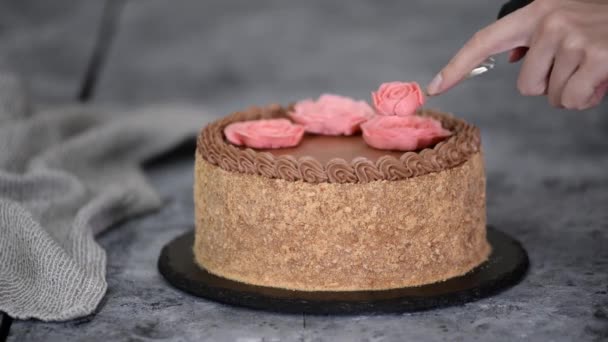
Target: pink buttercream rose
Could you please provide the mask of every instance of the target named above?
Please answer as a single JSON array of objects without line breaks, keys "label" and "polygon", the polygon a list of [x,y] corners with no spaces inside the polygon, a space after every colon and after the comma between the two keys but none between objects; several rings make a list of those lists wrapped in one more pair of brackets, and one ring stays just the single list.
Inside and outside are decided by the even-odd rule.
[{"label": "pink buttercream rose", "polygon": [[350,98],[332,94],[324,94],[316,101],[310,99],[302,100],[296,103],[293,111],[288,114],[294,121],[304,126],[307,132],[324,135],[351,135],[359,131],[361,123],[365,122],[375,114],[373,109],[364,101],[357,101]]},{"label": "pink buttercream rose", "polygon": [[239,122],[233,123],[224,128],[224,133],[229,142],[236,145],[244,145],[248,147],[260,149],[290,147],[297,146],[300,142],[304,133],[304,127],[293,123],[286,119],[270,119],[266,120],[258,120]]},{"label": "pink buttercream rose", "polygon": [[390,115],[405,116],[414,114],[417,109],[424,104],[425,98],[419,85],[415,82],[408,83],[406,82],[389,82],[387,83],[383,83],[376,92],[372,92],[372,99],[378,114],[385,115]]},{"label": "pink buttercream rose", "polygon": [[379,115],[368,121],[361,126],[365,142],[372,147],[379,149],[386,150],[415,151],[430,146],[451,135],[451,132],[443,128],[440,122],[430,117],[423,117],[415,115],[405,116],[381,116]]}]

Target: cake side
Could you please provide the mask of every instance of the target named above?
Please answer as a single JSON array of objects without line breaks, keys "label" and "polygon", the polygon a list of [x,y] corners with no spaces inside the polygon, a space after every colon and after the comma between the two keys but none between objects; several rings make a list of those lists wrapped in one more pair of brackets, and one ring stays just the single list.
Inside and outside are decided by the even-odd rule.
[{"label": "cake side", "polygon": [[378,180],[365,183],[314,183],[271,178],[261,175],[227,171],[205,159],[200,153],[196,153],[194,195],[195,199],[196,225],[194,252],[197,264],[214,274],[242,282],[264,286],[311,291],[378,290],[434,283],[466,273],[486,260],[490,253],[490,247],[486,239],[485,180],[482,152],[472,153],[462,164],[440,171],[394,181]]}]

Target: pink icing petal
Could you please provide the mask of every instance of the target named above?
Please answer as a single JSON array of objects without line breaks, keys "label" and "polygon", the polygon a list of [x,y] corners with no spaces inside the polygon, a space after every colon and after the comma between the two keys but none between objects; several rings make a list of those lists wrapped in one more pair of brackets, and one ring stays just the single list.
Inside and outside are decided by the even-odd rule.
[{"label": "pink icing petal", "polygon": [[418,139],[413,135],[404,135],[400,137],[390,136],[385,136],[381,134],[375,135],[364,131],[363,137],[367,144],[375,148],[385,150],[393,150],[412,151],[417,149],[418,143]]},{"label": "pink icing petal", "polygon": [[420,87],[419,84],[415,83],[414,83],[416,88],[417,88],[415,92],[418,96],[418,102],[420,105],[418,106],[422,106],[425,104],[426,100],[424,93]]},{"label": "pink icing petal", "polygon": [[377,92],[371,92],[372,98],[372,102],[373,104],[377,111],[378,109],[378,105],[380,102],[380,98],[379,91]]},{"label": "pink icing petal", "polygon": [[419,148],[422,148],[434,145],[446,137],[450,136],[450,132],[444,129],[440,129],[438,130],[434,128],[428,129],[430,128],[419,129],[416,133],[418,136],[418,144]]},{"label": "pink icing petal", "polygon": [[288,114],[295,122],[304,125],[306,131],[312,133],[326,135],[352,135],[360,130],[360,124],[366,121],[374,115],[374,111],[368,104],[363,101],[358,101],[342,96],[331,94],[322,94],[316,102],[310,99],[303,100],[296,103],[293,111]]},{"label": "pink icing petal", "polygon": [[228,125],[223,131],[228,141],[236,145],[244,145],[248,147],[260,149],[290,147],[297,146],[300,142],[304,133],[304,127],[293,123],[286,119],[270,119],[266,120],[258,120],[239,122]]},{"label": "pink icing petal", "polygon": [[243,143],[239,134],[238,133],[239,127],[242,127],[241,123],[235,123],[230,125],[225,128],[224,133],[227,139],[232,143],[236,145],[243,145]]},{"label": "pink icing petal", "polygon": [[394,115],[405,116],[414,114],[417,109],[424,104],[425,100],[423,93],[419,85],[414,82],[409,83],[403,82],[388,82],[382,84],[376,92],[372,92],[372,101],[378,113],[382,115]]},{"label": "pink icing petal", "polygon": [[395,115],[393,114],[394,106],[395,104],[391,101],[385,101],[379,100],[379,102],[374,104],[379,114],[384,115]]},{"label": "pink icing petal", "polygon": [[408,86],[401,87],[395,86],[395,87],[388,89],[387,92],[388,97],[392,99],[403,99],[403,98],[408,96],[411,92],[410,87]]},{"label": "pink icing petal", "polygon": [[363,137],[367,144],[375,148],[385,150],[391,150],[412,151],[424,148],[435,144],[452,133],[442,128],[440,123],[432,118],[416,116],[412,115],[408,116],[381,116],[379,115],[363,124],[361,127],[363,132]]}]

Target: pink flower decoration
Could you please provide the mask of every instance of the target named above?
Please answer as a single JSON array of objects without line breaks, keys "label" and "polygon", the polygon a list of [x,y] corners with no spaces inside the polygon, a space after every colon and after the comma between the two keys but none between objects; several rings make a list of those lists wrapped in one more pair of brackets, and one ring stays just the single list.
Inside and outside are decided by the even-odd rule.
[{"label": "pink flower decoration", "polygon": [[372,92],[372,99],[378,114],[385,115],[390,115],[405,116],[414,114],[417,109],[424,104],[425,98],[419,85],[415,82],[408,83],[404,82],[389,82],[387,83],[383,83],[376,92]]},{"label": "pink flower decoration", "polygon": [[362,125],[363,137],[366,143],[370,146],[378,149],[387,150],[414,151],[430,146],[451,135],[451,132],[443,128],[440,122],[432,118],[413,115],[408,116],[377,116]]},{"label": "pink flower decoration", "polygon": [[288,115],[296,122],[303,125],[307,132],[324,135],[351,135],[359,131],[361,123],[365,122],[375,114],[373,109],[364,101],[356,101],[350,98],[332,94],[322,94],[316,102],[310,99],[302,100],[296,103],[293,111]]},{"label": "pink flower decoration", "polygon": [[293,123],[286,119],[270,119],[266,120],[258,120],[238,122],[231,124],[224,128],[224,133],[229,142],[236,145],[244,145],[248,147],[260,149],[290,147],[297,146],[300,142],[304,133],[304,127]]}]

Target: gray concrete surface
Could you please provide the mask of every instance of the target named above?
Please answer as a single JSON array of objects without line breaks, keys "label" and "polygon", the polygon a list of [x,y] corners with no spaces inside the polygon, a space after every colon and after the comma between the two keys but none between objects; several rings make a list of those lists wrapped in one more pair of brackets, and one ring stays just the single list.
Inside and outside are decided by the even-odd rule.
[{"label": "gray concrete surface", "polygon": [[[15,322],[8,341],[152,341],[519,341],[608,341],[608,111],[608,103],[587,112],[573,112],[551,109],[542,98],[520,97],[515,88],[518,67],[502,61],[492,73],[467,82],[442,97],[430,99],[429,106],[451,111],[481,127],[488,174],[488,222],[520,239],[529,252],[532,264],[528,275],[521,284],[497,296],[462,306],[416,314],[348,317],[323,317],[278,315],[228,307],[186,295],[167,286],[155,268],[160,247],[192,226],[192,159],[177,158],[151,169],[150,176],[168,202],[160,212],[124,223],[99,238],[108,253],[108,294],[95,316],[68,323]],[[398,79],[427,82],[475,29],[493,20],[501,2],[465,1],[339,1],[171,1],[150,0],[128,2],[115,45],[99,85],[96,101],[132,105],[155,102],[184,101],[200,103],[213,114],[201,118],[201,123],[247,105],[288,101],[329,91],[364,99],[382,81]]]}]

